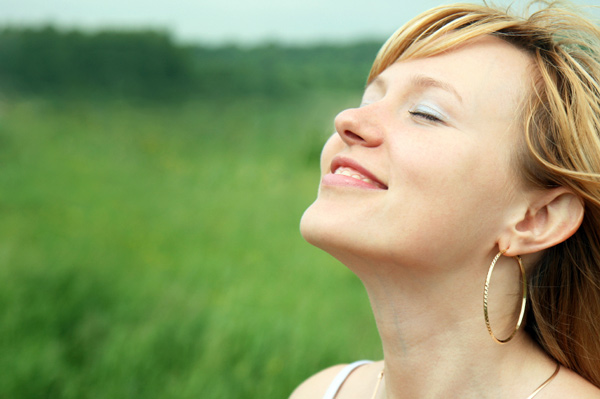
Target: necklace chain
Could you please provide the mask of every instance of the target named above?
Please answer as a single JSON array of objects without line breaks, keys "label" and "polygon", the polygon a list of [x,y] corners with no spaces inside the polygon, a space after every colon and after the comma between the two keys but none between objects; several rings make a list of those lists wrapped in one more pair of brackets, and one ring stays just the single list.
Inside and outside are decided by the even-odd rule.
[{"label": "necklace chain", "polygon": [[[536,389],[531,395],[526,398],[528,399],[532,399],[555,378],[558,373],[560,369],[560,365],[561,364],[557,363],[557,366],[553,374]],[[384,370],[382,370],[379,374],[377,380],[375,388],[373,393],[371,399],[376,399],[380,384],[384,376]]]},{"label": "necklace chain", "polygon": [[377,395],[381,381],[382,381],[384,374],[384,370],[382,369],[378,376],[377,381],[374,392],[373,393],[371,399],[375,399]]}]

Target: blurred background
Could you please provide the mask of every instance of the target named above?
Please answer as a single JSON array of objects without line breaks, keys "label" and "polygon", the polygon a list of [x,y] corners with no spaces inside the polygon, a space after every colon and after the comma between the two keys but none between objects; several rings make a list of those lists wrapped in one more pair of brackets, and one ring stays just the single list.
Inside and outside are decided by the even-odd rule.
[{"label": "blurred background", "polygon": [[297,231],[301,214],[317,195],[319,149],[333,129],[332,119],[339,110],[358,104],[369,66],[383,40],[414,15],[440,3],[436,1],[411,2],[293,1],[257,0],[250,2],[71,0],[0,0],[0,398],[286,398],[304,378],[330,365],[381,356],[378,337],[362,285],[346,268],[304,242]]}]

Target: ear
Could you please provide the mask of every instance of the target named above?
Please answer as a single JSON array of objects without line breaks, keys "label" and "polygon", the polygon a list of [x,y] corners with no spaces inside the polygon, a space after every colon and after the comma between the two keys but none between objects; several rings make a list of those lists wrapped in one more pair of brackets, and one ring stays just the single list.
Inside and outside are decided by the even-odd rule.
[{"label": "ear", "polygon": [[569,189],[563,187],[533,192],[527,209],[517,222],[510,226],[508,230],[499,238],[498,243],[500,249],[507,249],[505,256],[511,256],[522,255],[537,252],[553,246],[564,241],[574,234],[582,223],[584,212],[584,205],[582,200]]}]

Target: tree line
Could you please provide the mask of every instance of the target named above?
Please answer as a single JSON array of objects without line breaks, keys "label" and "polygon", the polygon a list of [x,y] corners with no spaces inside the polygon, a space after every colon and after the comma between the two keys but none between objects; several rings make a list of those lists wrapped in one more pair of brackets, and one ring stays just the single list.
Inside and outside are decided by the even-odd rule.
[{"label": "tree line", "polygon": [[0,30],[0,90],[5,92],[57,96],[75,95],[128,96],[156,99],[169,99],[174,97],[247,95],[288,96],[315,89],[359,89],[363,87],[371,63],[381,42],[369,41],[342,45],[326,44],[307,46],[287,46],[273,43],[247,48],[231,45],[224,46],[182,45],[175,42],[166,31],[104,31],[89,33],[78,31],[65,31],[49,26],[37,28],[5,28]]}]

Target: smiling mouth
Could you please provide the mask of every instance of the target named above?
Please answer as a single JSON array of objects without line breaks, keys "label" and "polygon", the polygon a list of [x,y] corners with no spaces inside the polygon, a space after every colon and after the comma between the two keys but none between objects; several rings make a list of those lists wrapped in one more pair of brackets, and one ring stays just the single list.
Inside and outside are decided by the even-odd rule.
[{"label": "smiling mouth", "polygon": [[377,181],[375,181],[365,176],[356,170],[350,167],[344,166],[340,166],[332,173],[336,175],[341,175],[353,178],[374,186],[381,189],[387,189],[387,186],[384,185]]}]

